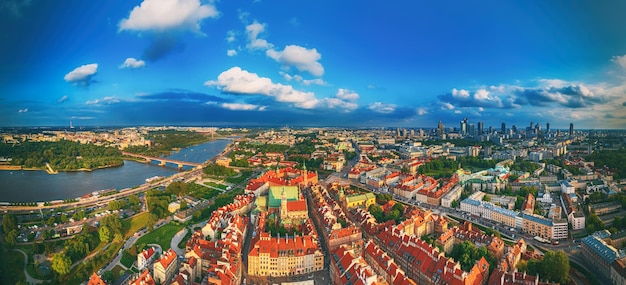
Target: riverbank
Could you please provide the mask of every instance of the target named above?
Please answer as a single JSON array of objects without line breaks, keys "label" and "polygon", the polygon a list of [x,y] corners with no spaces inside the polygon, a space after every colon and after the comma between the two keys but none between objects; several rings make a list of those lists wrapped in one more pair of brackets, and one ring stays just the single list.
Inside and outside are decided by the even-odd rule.
[{"label": "riverbank", "polygon": [[[119,167],[112,167],[91,172],[87,171],[61,171],[56,175],[49,175],[42,171],[15,171],[11,173],[7,171],[0,171],[1,187],[10,191],[4,191],[2,200],[10,203],[15,202],[44,201],[62,200],[76,198],[100,189],[133,189],[140,185],[146,184],[144,179],[157,176],[169,177],[173,175],[185,173],[173,167],[163,167],[153,163],[148,164],[144,161],[124,160],[124,165]],[[172,152],[172,159],[201,164],[214,161],[215,157],[223,154],[232,148],[233,139],[218,139],[214,141],[185,149],[183,149],[178,153]]]},{"label": "riverbank", "polygon": [[[25,167],[22,165],[0,165],[0,171],[44,171],[50,174],[57,174],[60,172],[91,172],[95,170],[119,167],[123,166],[123,163],[119,165],[109,165],[101,166],[93,168],[68,169],[59,170],[55,170],[48,164],[44,167]],[[140,162],[142,161],[137,161]]]}]

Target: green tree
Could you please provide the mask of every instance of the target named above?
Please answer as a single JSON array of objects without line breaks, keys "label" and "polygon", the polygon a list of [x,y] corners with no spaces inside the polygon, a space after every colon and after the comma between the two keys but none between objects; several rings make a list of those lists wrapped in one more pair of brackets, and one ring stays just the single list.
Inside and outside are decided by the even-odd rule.
[{"label": "green tree", "polygon": [[18,236],[18,232],[16,229],[12,229],[7,233],[5,235],[5,241],[10,245],[14,245]]},{"label": "green tree", "polygon": [[177,182],[173,182],[168,185],[166,189],[166,192],[170,193],[178,197],[181,197],[187,194],[186,184],[184,182],[180,181]]},{"label": "green tree", "polygon": [[134,194],[129,197],[129,203],[132,205],[138,205],[140,204],[140,200],[138,196],[135,194]]},{"label": "green tree", "polygon": [[120,208],[120,204],[119,201],[115,200],[111,201],[110,201],[108,205],[108,209],[112,211],[117,210],[121,209]]},{"label": "green tree", "polygon": [[544,275],[548,280],[556,282],[563,284],[566,284],[568,280],[568,274],[570,267],[569,260],[565,253],[561,250],[559,251],[549,251],[545,253],[542,262],[542,266],[545,270]]},{"label": "green tree", "polygon": [[64,276],[70,271],[71,261],[69,257],[63,252],[59,252],[53,256],[51,265],[53,270],[59,274],[59,275]]},{"label": "green tree", "polygon": [[150,213],[147,220],[147,227],[151,230],[153,229],[155,225],[158,220],[158,218],[155,214],[151,213]]},{"label": "green tree", "polygon": [[46,224],[49,226],[53,226],[55,222],[56,221],[54,216],[50,216],[47,221]]},{"label": "green tree", "polygon": [[63,213],[60,218],[60,222],[63,223],[67,223],[69,220],[67,214]]},{"label": "green tree", "polygon": [[180,210],[184,210],[188,208],[188,204],[187,204],[186,200],[182,199],[184,200],[181,200],[180,205]]},{"label": "green tree", "polygon": [[5,214],[2,219],[2,225],[4,234],[5,233],[7,233],[14,229],[17,229],[17,221],[16,217],[12,214]]},{"label": "green tree", "polygon": [[122,242],[123,240],[122,234],[120,233],[115,233],[114,235],[113,242],[118,243]]},{"label": "green tree", "polygon": [[108,271],[103,272],[101,278],[110,282],[114,281],[115,276],[114,275],[112,272],[107,270]]},{"label": "green tree", "polygon": [[101,242],[106,243],[110,241],[111,237],[111,231],[109,227],[105,225],[102,225],[98,231],[100,240]]}]

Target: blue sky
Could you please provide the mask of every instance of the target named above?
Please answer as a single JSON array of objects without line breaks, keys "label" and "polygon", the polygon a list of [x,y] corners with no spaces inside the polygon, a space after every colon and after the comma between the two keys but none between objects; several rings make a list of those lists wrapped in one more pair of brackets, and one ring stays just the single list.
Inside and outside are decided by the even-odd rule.
[{"label": "blue sky", "polygon": [[408,1],[394,5],[381,1],[248,1],[152,0],[68,1],[7,0],[0,3],[0,126],[76,125],[265,125],[435,127],[440,119],[448,127],[458,127],[458,121],[467,116],[472,124],[482,120],[486,126],[542,124],[549,122],[553,128],[568,128],[570,121],[578,128],[625,128],[626,122],[626,2],[622,1],[484,1]]}]

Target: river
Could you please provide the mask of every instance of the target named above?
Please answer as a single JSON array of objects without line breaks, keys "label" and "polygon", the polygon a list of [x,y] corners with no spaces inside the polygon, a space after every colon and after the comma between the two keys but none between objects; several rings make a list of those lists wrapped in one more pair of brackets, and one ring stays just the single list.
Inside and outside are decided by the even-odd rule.
[{"label": "river", "polygon": [[[118,190],[131,187],[145,183],[145,179],[156,176],[167,176],[177,173],[178,169],[173,165],[168,165],[164,167],[159,166],[155,163],[151,164],[140,163],[133,161],[125,161],[124,166],[96,170],[89,172],[61,172],[55,175],[50,175],[43,171],[0,171],[0,201],[11,202],[44,201],[59,200],[79,197],[94,191],[114,188]],[[200,163],[212,158],[224,150],[231,140],[221,139],[186,148],[167,156],[172,159],[177,160]]]}]

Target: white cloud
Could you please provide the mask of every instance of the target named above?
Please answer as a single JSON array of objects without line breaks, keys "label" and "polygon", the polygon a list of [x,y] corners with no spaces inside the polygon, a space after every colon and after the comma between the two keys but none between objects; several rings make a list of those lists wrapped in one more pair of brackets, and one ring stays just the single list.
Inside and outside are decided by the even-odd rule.
[{"label": "white cloud", "polygon": [[251,24],[246,26],[246,34],[248,39],[248,43],[247,47],[252,50],[257,49],[262,49],[264,50],[272,47],[273,46],[264,39],[258,38],[260,34],[265,31],[265,24],[262,24],[256,21]]},{"label": "white cloud", "polygon": [[119,31],[129,30],[136,31],[148,31],[187,30],[200,33],[200,22],[206,18],[214,18],[219,16],[219,13],[212,3],[206,4],[201,4],[200,0],[145,0],[138,6],[134,7],[127,18],[120,21],[119,26]]},{"label": "white cloud", "polygon": [[221,107],[225,109],[240,111],[238,110],[247,111],[252,111],[256,110],[260,111],[265,110],[265,106],[261,106],[253,104],[237,103],[223,103],[222,102]]},{"label": "white cloud", "polygon": [[448,102],[442,102],[441,105],[441,109],[444,110],[444,109],[447,110],[451,110],[455,108],[455,106]]},{"label": "white cloud", "polygon": [[293,66],[300,71],[309,73],[315,76],[323,76],[324,70],[322,64],[318,62],[321,58],[321,54],[314,48],[310,49],[295,45],[287,45],[282,51],[278,51],[271,48],[266,52],[267,56],[286,66]]},{"label": "white cloud", "polygon": [[68,99],[69,101],[69,97],[66,95],[63,96],[57,100],[59,103],[63,103],[67,101]]},{"label": "white cloud", "polygon": [[85,102],[86,105],[90,105],[107,104],[111,104],[120,102],[120,100],[116,97],[112,96],[108,96],[101,99],[89,100]]},{"label": "white cloud", "polygon": [[454,97],[459,98],[468,98],[470,95],[468,91],[463,89],[457,90],[455,87],[452,91],[453,98]]},{"label": "white cloud", "polygon": [[226,41],[230,43],[234,42],[236,39],[236,32],[232,30],[229,30],[227,33]]},{"label": "white cloud", "polygon": [[119,66],[120,69],[129,68],[133,68],[133,69],[146,67],[145,66],[145,61],[136,59],[131,57],[132,58],[127,58],[124,62],[124,63]]},{"label": "white cloud", "polygon": [[335,96],[336,97],[340,99],[345,100],[352,101],[357,100],[360,98],[359,94],[353,91],[347,89],[339,88]]},{"label": "white cloud", "polygon": [[456,114],[460,114],[463,113],[459,110],[455,110],[454,113]]},{"label": "white cloud", "polygon": [[231,57],[237,55],[237,51],[233,49],[229,49],[228,51],[227,49],[227,56]]},{"label": "white cloud", "polygon": [[377,89],[377,87],[375,85],[371,84],[370,84],[366,87],[369,89]]},{"label": "white cloud", "polygon": [[97,63],[91,63],[93,64],[88,64],[80,66],[68,73],[64,76],[64,80],[71,83],[83,83],[88,85],[91,77],[97,73],[98,65]]},{"label": "white cloud", "polygon": [[24,108],[26,109],[20,109],[19,108],[18,113],[25,113],[29,111],[28,108]]},{"label": "white cloud", "polygon": [[624,56],[613,56],[611,60],[612,62],[616,63],[621,66],[621,67],[626,69],[626,55],[622,55]]},{"label": "white cloud", "polygon": [[489,92],[487,90],[483,89],[478,89],[474,94],[474,98],[478,100],[487,100],[489,97]]},{"label": "white cloud", "polygon": [[335,97],[330,97],[332,98],[324,98],[323,101],[326,107],[332,109],[338,108],[339,109],[345,109],[345,111],[348,111],[353,110],[358,108],[358,106],[356,103],[343,100]]},{"label": "white cloud", "polygon": [[483,107],[479,107],[478,110],[479,112],[483,112],[484,110],[484,108]]},{"label": "white cloud", "polygon": [[287,81],[291,81],[293,80],[297,82],[300,82],[306,86],[315,85],[319,85],[324,86],[329,84],[323,80],[318,78],[309,80],[305,79],[301,76],[296,74],[297,75],[293,75],[293,76],[289,74],[284,72],[280,72],[280,73]]},{"label": "white cloud", "polygon": [[427,109],[423,107],[419,107],[421,108],[418,108],[416,112],[417,112],[417,114],[421,116],[424,115],[428,114],[429,113]]},{"label": "white cloud", "polygon": [[368,108],[374,112],[386,114],[394,112],[396,108],[396,105],[394,104],[389,104],[380,102],[376,102],[374,103],[369,105]]},{"label": "white cloud", "polygon": [[217,81],[209,81],[205,82],[205,86],[214,86],[223,92],[235,94],[262,95],[272,97],[278,102],[291,103],[300,108],[310,109],[316,107],[319,103],[319,101],[312,92],[307,92],[296,90],[291,86],[277,83],[273,83],[271,79],[266,77],[261,77],[254,73],[249,72],[238,67],[233,67],[223,72],[218,76]]}]

